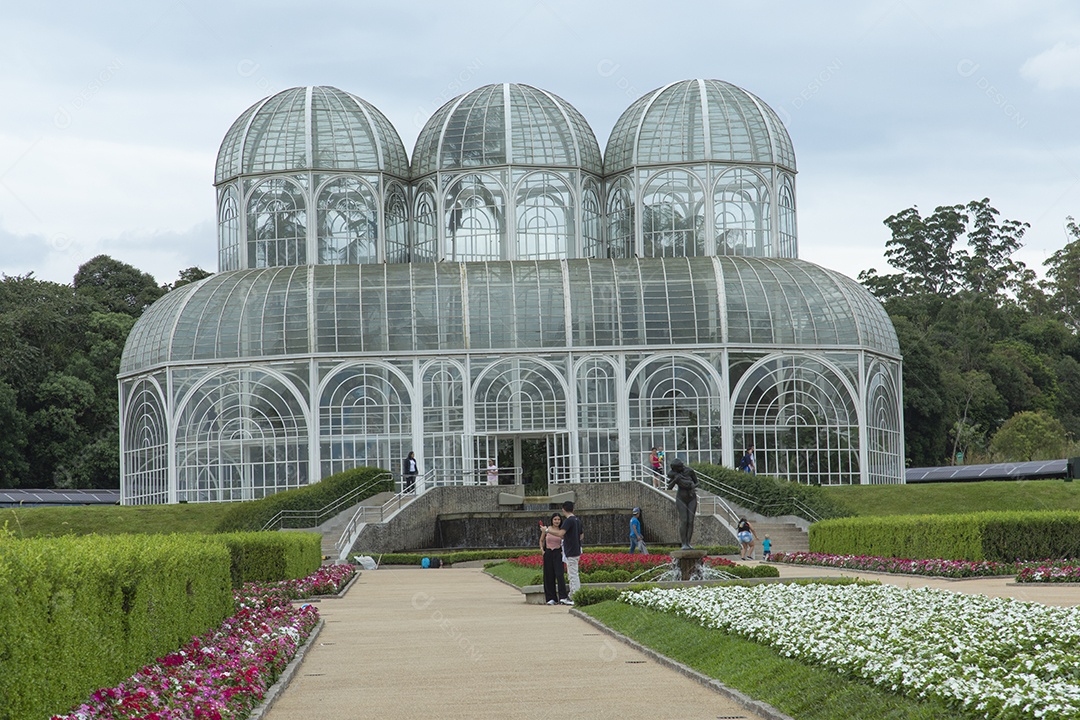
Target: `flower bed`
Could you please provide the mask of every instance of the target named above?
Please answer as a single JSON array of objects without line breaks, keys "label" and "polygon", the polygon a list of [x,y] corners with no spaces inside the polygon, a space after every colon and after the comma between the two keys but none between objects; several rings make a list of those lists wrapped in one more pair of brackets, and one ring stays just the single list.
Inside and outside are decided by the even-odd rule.
[{"label": "flower bed", "polygon": [[904,589],[888,585],[858,586],[773,584],[750,587],[656,589],[622,593],[621,602],[680,615],[703,625],[771,646],[784,656],[864,679],[886,689],[918,696],[935,696],[969,712],[1000,719],[1039,718],[1053,720],[1080,717],[1080,610],[931,589]]},{"label": "flower bed", "polygon": [[962,578],[1012,575],[1017,572],[1017,565],[1012,563],[963,561],[938,559],[924,560],[847,555],[834,555],[819,553],[794,552],[790,553],[773,553],[772,561],[794,564],[822,566],[845,569],[941,577]]},{"label": "flower bed", "polygon": [[[655,554],[647,555],[623,553],[582,553],[579,562],[579,572],[588,573],[600,570],[624,570],[632,572],[639,572],[671,563],[671,556],[663,554]],[[543,565],[542,555],[527,555],[508,559],[509,562],[522,567],[542,569]],[[736,563],[721,557],[708,557],[704,561],[712,567],[723,567],[732,566]]]},{"label": "flower bed", "polygon": [[1021,583],[1080,583],[1080,567],[1075,559],[1066,561],[1045,561],[1037,563],[1026,563],[1019,570],[1016,577],[1016,582]]},{"label": "flower bed", "polygon": [[318,623],[319,615],[314,605],[293,606],[291,600],[334,592],[344,586],[356,571],[350,564],[325,567],[304,579],[265,584],[248,583],[234,593],[236,612],[218,628],[194,639],[178,651],[157,659],[117,686],[95,692],[89,701],[63,716],[54,716],[53,720],[173,720],[244,718],[257,705]]}]

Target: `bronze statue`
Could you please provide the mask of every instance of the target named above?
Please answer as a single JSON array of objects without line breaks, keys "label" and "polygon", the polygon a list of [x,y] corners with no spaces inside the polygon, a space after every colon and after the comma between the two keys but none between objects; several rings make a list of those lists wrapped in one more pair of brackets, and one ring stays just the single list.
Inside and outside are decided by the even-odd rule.
[{"label": "bronze statue", "polygon": [[698,483],[695,471],[689,467],[679,458],[675,458],[671,463],[667,476],[669,480],[667,488],[671,489],[677,486],[676,499],[676,508],[678,512],[681,549],[692,549],[690,542],[692,536],[698,500],[696,490]]}]

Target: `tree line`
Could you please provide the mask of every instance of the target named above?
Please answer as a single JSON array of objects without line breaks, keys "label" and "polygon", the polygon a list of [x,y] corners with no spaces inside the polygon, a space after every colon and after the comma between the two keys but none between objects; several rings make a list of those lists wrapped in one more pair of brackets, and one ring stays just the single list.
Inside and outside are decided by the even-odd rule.
[{"label": "tree line", "polygon": [[[1070,216],[1065,225],[1065,246],[1046,260],[1043,279],[1015,258],[1028,224],[1002,218],[987,198],[962,205],[938,207],[924,217],[915,206],[884,219],[891,232],[884,255],[896,273],[864,270],[857,279],[882,302],[895,326],[902,354],[906,457],[908,466],[1061,458],[1080,453],[1080,259],[1080,228]],[[199,267],[188,268],[171,284],[159,285],[151,275],[103,254],[80,266],[70,285],[38,280],[31,275],[0,278],[0,488],[117,488],[119,484],[119,438],[117,374],[124,343],[134,322],[150,304],[170,290],[210,275]]]},{"label": "tree line", "polygon": [[0,488],[119,488],[119,436],[117,375],[125,340],[135,321],[149,305],[171,289],[210,275],[196,266],[183,271],[174,283],[160,287],[151,275],[102,254],[80,266],[70,285],[38,280],[33,275],[0,277]]}]

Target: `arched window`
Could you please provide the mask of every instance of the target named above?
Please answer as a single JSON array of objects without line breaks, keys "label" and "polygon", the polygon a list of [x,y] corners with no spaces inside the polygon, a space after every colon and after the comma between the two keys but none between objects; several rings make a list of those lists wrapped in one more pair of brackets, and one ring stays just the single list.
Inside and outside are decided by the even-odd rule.
[{"label": "arched window", "polygon": [[557,259],[570,257],[574,241],[574,219],[575,211],[573,194],[565,179],[552,173],[534,173],[525,177],[518,187],[516,198],[516,259],[523,260]]},{"label": "arched window", "polygon": [[494,177],[482,174],[471,174],[459,178],[450,185],[445,197],[446,248],[445,259],[460,262],[503,259],[503,248],[505,237],[505,203],[503,190]]},{"label": "arched window", "polygon": [[614,258],[629,258],[635,256],[634,223],[634,207],[630,181],[624,176],[616,180],[607,197],[607,220],[608,226],[607,257]]},{"label": "arched window", "polygon": [[607,480],[619,478],[619,438],[617,413],[618,397],[616,367],[609,358],[587,358],[578,366],[576,374],[577,394],[578,451],[583,481]]},{"label": "arched window", "polygon": [[548,365],[528,358],[515,358],[498,361],[488,368],[477,382],[474,401],[476,428],[478,432],[517,432],[559,430],[566,428],[566,400],[563,385],[558,376]]},{"label": "arched window", "polygon": [[231,185],[225,189],[220,198],[218,218],[219,268],[221,272],[240,269],[240,226],[239,205],[235,187]]},{"label": "arched window", "polygon": [[859,422],[853,390],[833,368],[820,360],[805,356],[789,356],[770,359],[751,368],[740,381],[733,403],[733,428],[735,445],[740,448],[752,444],[756,447],[757,472],[783,477],[806,484],[857,484],[860,480],[859,453]]},{"label": "arched window", "polygon": [[392,183],[388,185],[385,206],[386,242],[386,261],[392,263],[403,263],[409,261],[408,238],[408,207],[406,194],[404,189],[399,183]]},{"label": "arched window", "polygon": [[318,264],[365,264],[378,262],[379,222],[378,204],[374,190],[367,183],[355,178],[338,178],[327,183],[318,194]]},{"label": "arched window", "polygon": [[438,259],[438,218],[434,190],[430,183],[425,182],[421,184],[417,190],[413,206],[413,212],[415,235],[410,255],[411,262],[433,262]]},{"label": "arched window", "polygon": [[584,184],[582,200],[582,256],[588,258],[602,258],[607,256],[602,242],[602,217],[599,184],[591,179],[587,179]]},{"label": "arched window", "polygon": [[297,184],[284,178],[271,178],[256,186],[248,202],[247,222],[248,268],[303,265],[307,263],[306,247],[307,235],[307,209],[303,192]]},{"label": "arched window", "polygon": [[779,241],[778,256],[788,258],[798,258],[797,232],[793,181],[790,175],[783,175],[781,184],[778,193],[779,223]]},{"label": "arched window", "polygon": [[139,380],[129,397],[125,413],[123,435],[123,504],[163,504],[168,502],[167,417],[159,387],[150,380]]},{"label": "arched window", "polygon": [[714,207],[716,255],[745,255],[759,257],[771,256],[770,233],[770,215],[769,188],[764,179],[755,172],[742,168],[736,168],[725,171],[717,181],[714,190]]},{"label": "arched window", "polygon": [[890,367],[875,361],[869,368],[867,374],[867,431],[866,435],[868,464],[867,475],[870,483],[892,483],[903,477],[903,439],[897,390],[898,384],[894,366]]},{"label": "arched window", "polygon": [[465,406],[465,388],[461,369],[457,364],[446,361],[437,361],[424,368],[422,378],[423,406],[423,426],[425,470],[434,470],[435,482],[452,479],[456,481],[464,477],[465,467],[464,448]]},{"label": "arched window", "polygon": [[193,502],[249,500],[308,485],[308,451],[306,423],[303,408],[292,387],[274,375],[255,369],[232,369],[215,374],[198,386],[180,410],[176,440],[176,462],[179,500]]},{"label": "arched window", "polygon": [[704,194],[699,180],[689,172],[681,170],[668,170],[656,174],[648,183],[642,197],[643,256],[648,257],[688,257],[706,255],[705,243],[706,234]]},{"label": "arched window", "polygon": [[412,430],[411,399],[408,387],[398,375],[383,365],[364,364],[339,368],[325,384],[320,399],[320,451],[323,476],[360,466],[379,467],[399,471],[402,459],[412,450]]},{"label": "arched window", "polygon": [[631,455],[643,458],[651,447],[662,448],[669,459],[677,456],[687,462],[715,462],[715,453],[722,448],[720,410],[720,395],[717,383],[709,369],[693,359],[677,356],[657,356],[648,359],[633,375],[628,387],[629,399]]}]

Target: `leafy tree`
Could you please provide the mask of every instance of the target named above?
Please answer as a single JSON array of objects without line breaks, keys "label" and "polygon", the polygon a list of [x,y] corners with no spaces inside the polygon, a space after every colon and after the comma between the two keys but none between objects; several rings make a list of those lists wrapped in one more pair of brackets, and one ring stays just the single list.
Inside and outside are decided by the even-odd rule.
[{"label": "leafy tree", "polygon": [[924,293],[946,295],[962,290],[993,296],[1009,290],[1014,292],[1032,278],[1023,264],[1011,257],[1022,245],[1022,239],[1028,225],[1014,220],[998,221],[999,212],[985,199],[964,205],[940,206],[924,218],[915,206],[887,218],[884,223],[892,233],[886,244],[885,256],[898,273],[880,276],[875,269],[864,271],[858,279],[881,299]]},{"label": "leafy tree", "polygon": [[1080,330],[1080,227],[1071,216],[1066,219],[1066,235],[1068,240],[1065,246],[1053,254],[1044,262],[1047,278],[1042,287],[1046,292],[1052,309],[1062,314],[1067,324],[1074,332]]},{"label": "leafy tree", "polygon": [[1018,413],[1005,422],[995,434],[991,442],[991,449],[1003,461],[1023,461],[1056,459],[1063,457],[1067,446],[1066,430],[1057,419],[1042,411]]},{"label": "leafy tree", "polygon": [[110,312],[118,312],[137,317],[157,299],[163,295],[165,291],[159,287],[152,276],[124,263],[105,255],[99,255],[80,266],[74,278],[73,284],[76,295],[88,298],[100,309]]},{"label": "leafy tree", "polygon": [[27,434],[28,423],[24,413],[18,404],[16,391],[8,384],[0,381],[0,426],[3,430],[0,434],[0,488],[16,487],[22,480],[28,476],[29,468],[24,452],[28,442]]},{"label": "leafy tree", "polygon": [[193,266],[180,271],[178,278],[171,286],[166,286],[166,290],[173,290],[188,284],[204,279],[213,275],[213,273],[206,271],[197,266]]}]

